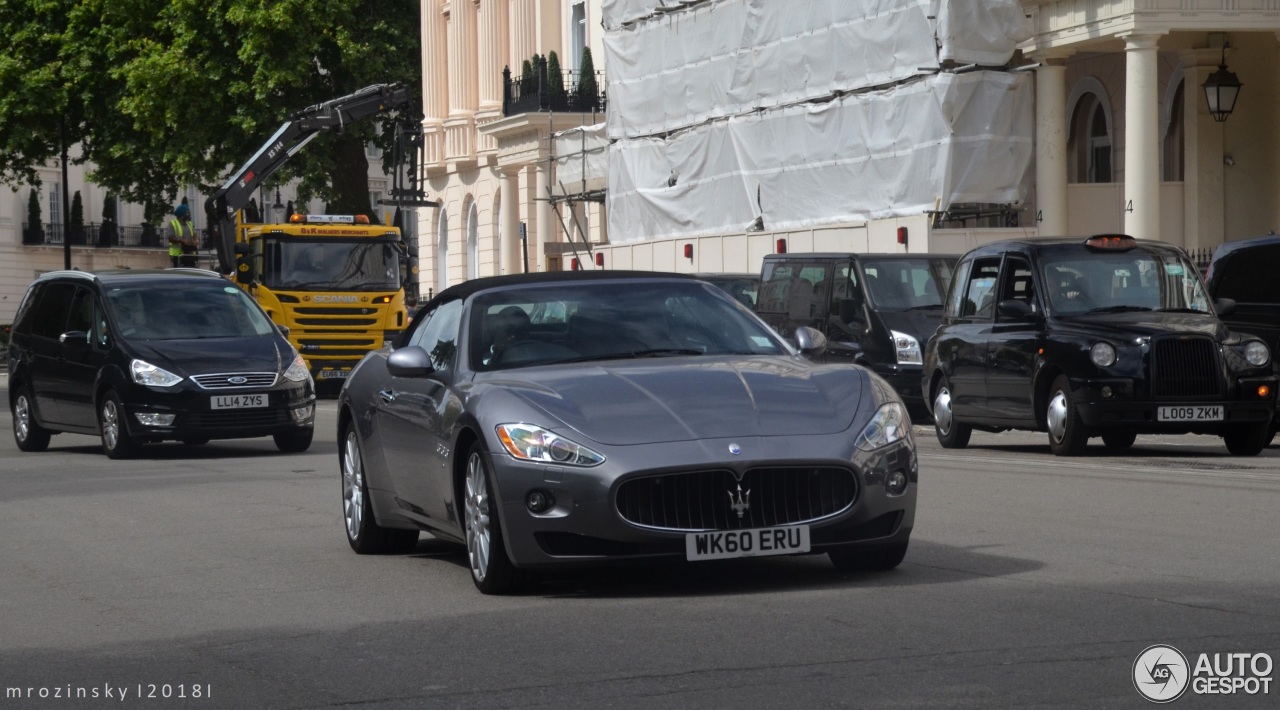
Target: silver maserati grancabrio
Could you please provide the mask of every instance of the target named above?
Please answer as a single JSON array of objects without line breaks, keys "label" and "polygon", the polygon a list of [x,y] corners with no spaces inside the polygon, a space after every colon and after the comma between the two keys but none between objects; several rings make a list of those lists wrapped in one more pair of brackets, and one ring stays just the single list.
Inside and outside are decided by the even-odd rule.
[{"label": "silver maserati grancabrio", "polygon": [[904,560],[914,520],[918,467],[910,420],[900,399],[882,379],[857,365],[816,365],[806,358],[826,347],[821,333],[804,327],[796,332],[798,351],[724,291],[692,277],[648,272],[594,271],[479,278],[445,290],[424,306],[393,348],[368,355],[353,372],[340,394],[338,431],[345,525],[350,546],[358,553],[404,552],[414,548],[420,531],[465,544],[474,582],[482,593],[504,593],[518,589],[526,570],[617,559],[682,558],[691,562],[736,557],[825,553],[840,570],[888,570]]}]

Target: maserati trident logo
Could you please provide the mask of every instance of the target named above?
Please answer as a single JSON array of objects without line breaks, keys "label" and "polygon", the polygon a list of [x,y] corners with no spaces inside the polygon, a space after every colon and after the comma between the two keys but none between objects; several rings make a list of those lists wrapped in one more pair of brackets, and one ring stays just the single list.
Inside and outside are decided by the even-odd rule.
[{"label": "maserati trident logo", "polygon": [[732,510],[737,513],[738,518],[742,519],[745,513],[749,511],[750,507],[750,489],[744,492],[739,484],[736,491],[736,497],[734,491],[727,491],[729,496]]},{"label": "maserati trident logo", "polygon": [[742,450],[740,446],[736,443],[730,443],[728,446],[728,451],[733,455],[739,455]]},{"label": "maserati trident logo", "polygon": [[235,376],[226,378],[228,383],[238,385],[247,383],[247,378],[242,376]]}]

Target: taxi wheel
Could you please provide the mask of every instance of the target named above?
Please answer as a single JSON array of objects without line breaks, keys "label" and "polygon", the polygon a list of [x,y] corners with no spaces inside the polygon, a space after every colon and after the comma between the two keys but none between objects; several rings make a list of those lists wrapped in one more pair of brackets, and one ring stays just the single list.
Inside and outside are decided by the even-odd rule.
[{"label": "taxi wheel", "polygon": [[114,390],[108,390],[100,400],[98,410],[98,421],[103,451],[110,459],[124,459],[133,456],[137,451],[139,444],[127,431],[126,412],[121,400]]},{"label": "taxi wheel", "polygon": [[1135,443],[1137,434],[1133,431],[1116,430],[1103,433],[1101,437],[1104,444],[1107,448],[1116,449],[1125,449],[1130,447]]},{"label": "taxi wheel", "polygon": [[35,420],[34,403],[30,387],[23,385],[19,390],[12,403],[12,419],[15,441],[20,450],[26,452],[38,452],[46,450],[50,442],[51,433],[38,425]]},{"label": "taxi wheel", "polygon": [[1269,423],[1254,423],[1237,425],[1228,429],[1223,435],[1224,442],[1232,455],[1241,456],[1255,456],[1261,453],[1268,445],[1272,437],[1272,433]]},{"label": "taxi wheel", "polygon": [[518,591],[522,578],[521,571],[515,567],[507,556],[498,510],[498,505],[481,445],[478,441],[471,447],[466,465],[464,527],[469,564],[475,585],[483,594],[506,594]]},{"label": "taxi wheel", "polygon": [[1069,381],[1065,375],[1060,375],[1054,382],[1050,390],[1045,419],[1049,437],[1049,445],[1053,454],[1060,456],[1074,456],[1082,454],[1088,442],[1088,432],[1076,409]]},{"label": "taxi wheel", "polygon": [[952,399],[949,381],[944,377],[938,385],[935,393],[933,405],[933,415],[936,435],[942,447],[957,449],[966,447],[972,435],[972,427],[955,421],[952,406]]},{"label": "taxi wheel", "polygon": [[893,569],[900,565],[904,558],[908,549],[909,542],[904,542],[871,548],[840,548],[829,550],[828,555],[832,563],[838,570],[847,572],[886,571]]},{"label": "taxi wheel", "polygon": [[416,530],[385,528],[377,523],[368,490],[358,436],[355,427],[350,426],[343,439],[340,463],[342,474],[343,508],[344,520],[349,544],[354,551],[360,554],[393,554],[411,551],[416,545],[420,534]]}]

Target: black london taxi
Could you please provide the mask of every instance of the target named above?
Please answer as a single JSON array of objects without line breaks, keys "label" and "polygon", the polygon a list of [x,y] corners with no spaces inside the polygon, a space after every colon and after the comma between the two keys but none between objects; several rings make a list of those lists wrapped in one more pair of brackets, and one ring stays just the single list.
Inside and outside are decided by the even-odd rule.
[{"label": "black london taxi", "polygon": [[943,301],[958,255],[930,254],[786,253],[768,255],[764,258],[759,295],[755,309],[758,315],[779,333],[790,334],[803,325],[817,329],[827,338],[826,351],[817,357],[824,362],[852,363],[867,366],[891,384],[915,416],[928,416],[919,391],[923,346],[942,320]]},{"label": "black london taxi", "polygon": [[305,363],[258,304],[240,288],[213,272],[195,269],[162,270],[60,271],[43,274],[30,285],[18,309],[8,355],[8,388],[15,441],[21,451],[36,452],[46,450],[52,435],[63,432],[100,436],[104,453],[111,458],[125,458],[137,452],[139,445],[172,439],[196,446],[214,439],[272,436],[281,452],[306,451],[313,439],[315,399],[314,384]]},{"label": "black london taxi", "polygon": [[[996,242],[971,251],[959,261],[941,326],[926,347],[922,391],[933,412],[937,437],[944,448],[966,447],[973,430],[992,431],[1015,429],[1047,431],[1050,449],[1057,455],[1080,455],[1091,437],[1100,437],[1107,448],[1129,448],[1139,433],[1195,433],[1221,436],[1232,455],[1257,455],[1270,441],[1276,382],[1270,349],[1258,337],[1233,332],[1220,320],[1187,253],[1175,246],[1115,234],[1086,238],[1043,238]],[[1230,302],[1220,302],[1218,307],[1229,311]]]}]

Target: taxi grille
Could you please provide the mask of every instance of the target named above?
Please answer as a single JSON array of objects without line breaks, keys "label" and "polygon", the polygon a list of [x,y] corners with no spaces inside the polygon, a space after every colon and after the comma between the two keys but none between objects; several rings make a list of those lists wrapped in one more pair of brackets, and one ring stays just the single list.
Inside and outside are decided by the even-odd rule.
[{"label": "taxi grille", "polygon": [[244,372],[240,373],[222,373],[191,376],[193,381],[203,389],[237,389],[270,387],[274,385],[277,377],[276,373],[270,372]]},{"label": "taxi grille", "polygon": [[1168,337],[1152,339],[1151,391],[1153,396],[1171,398],[1222,397],[1222,379],[1218,359],[1218,347],[1212,339],[1201,337]]},{"label": "taxi grille", "polygon": [[857,480],[853,470],[837,467],[781,467],[749,469],[739,482],[729,470],[711,470],[646,476],[626,481],[619,487],[616,503],[619,514],[628,522],[644,527],[678,531],[730,530],[803,523],[830,517],[851,507],[857,498]]}]

